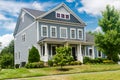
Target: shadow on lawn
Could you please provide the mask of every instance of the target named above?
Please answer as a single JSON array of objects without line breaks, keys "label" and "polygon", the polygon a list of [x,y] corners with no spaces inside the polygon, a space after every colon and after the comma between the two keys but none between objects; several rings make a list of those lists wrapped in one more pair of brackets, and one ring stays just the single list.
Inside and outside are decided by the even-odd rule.
[{"label": "shadow on lawn", "polygon": [[61,71],[68,71],[74,69],[72,68],[59,68],[56,70]]}]

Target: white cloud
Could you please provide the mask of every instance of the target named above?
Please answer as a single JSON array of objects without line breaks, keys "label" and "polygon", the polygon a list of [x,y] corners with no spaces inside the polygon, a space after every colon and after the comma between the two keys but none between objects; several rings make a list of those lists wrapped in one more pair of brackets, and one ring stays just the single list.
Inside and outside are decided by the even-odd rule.
[{"label": "white cloud", "polygon": [[106,5],[110,5],[115,7],[116,9],[120,10],[120,0],[81,0],[81,3],[83,6],[79,8],[78,9],[79,12],[85,12],[92,15],[96,16],[101,15],[101,11],[105,10],[106,6]]},{"label": "white cloud", "polygon": [[65,1],[71,3],[75,1],[76,0],[67,0]]},{"label": "white cloud", "polygon": [[93,31],[96,32],[102,32],[102,30],[100,26],[96,27],[97,28]]},{"label": "white cloud", "polygon": [[13,38],[13,34],[7,34],[0,36],[0,42],[2,42],[2,48],[7,47],[5,46],[9,46],[8,45],[11,41],[11,40],[15,39]]}]

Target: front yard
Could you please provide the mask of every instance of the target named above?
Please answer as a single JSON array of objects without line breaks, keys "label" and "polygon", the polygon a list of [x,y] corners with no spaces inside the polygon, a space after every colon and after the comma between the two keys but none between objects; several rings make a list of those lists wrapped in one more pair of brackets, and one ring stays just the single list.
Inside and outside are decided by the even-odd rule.
[{"label": "front yard", "polygon": [[81,73],[94,72],[109,71],[120,70],[120,65],[114,64],[105,64],[107,65],[103,64],[105,65],[101,64],[96,64],[98,65],[86,65],[72,66],[67,66],[63,67],[66,68],[66,71],[61,71],[57,69],[60,67],[52,67],[33,69],[19,68],[21,69],[2,69],[2,71],[0,71],[0,79],[4,79],[15,78],[20,78],[31,77],[35,76],[33,77],[38,76],[46,76],[51,75],[64,74],[68,74]]}]

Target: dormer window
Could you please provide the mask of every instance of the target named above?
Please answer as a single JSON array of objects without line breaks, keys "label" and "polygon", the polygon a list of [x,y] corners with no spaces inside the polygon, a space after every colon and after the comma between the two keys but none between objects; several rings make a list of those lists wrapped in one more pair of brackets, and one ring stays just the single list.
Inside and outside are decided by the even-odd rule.
[{"label": "dormer window", "polygon": [[56,18],[62,19],[66,19],[69,20],[70,19],[70,15],[68,14],[60,13],[56,12]]}]

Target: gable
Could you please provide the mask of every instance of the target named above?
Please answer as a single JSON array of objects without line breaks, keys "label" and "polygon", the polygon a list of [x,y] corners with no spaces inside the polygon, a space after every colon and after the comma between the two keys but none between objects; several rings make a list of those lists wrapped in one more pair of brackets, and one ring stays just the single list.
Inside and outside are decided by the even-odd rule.
[{"label": "gable", "polygon": [[[46,19],[57,20],[70,22],[79,23],[85,26],[86,24],[78,17],[80,16],[78,16],[68,7],[63,3],[54,8],[42,15],[37,18],[37,19],[40,18]],[[60,17],[60,18],[56,17],[56,15],[57,17],[57,13],[61,13],[59,14],[58,15],[62,15],[60,14],[62,14],[63,17],[61,18],[61,16]],[[67,15],[69,18],[66,17]],[[66,18],[64,18],[65,16]],[[64,15],[63,16],[63,14],[64,14]]]}]

